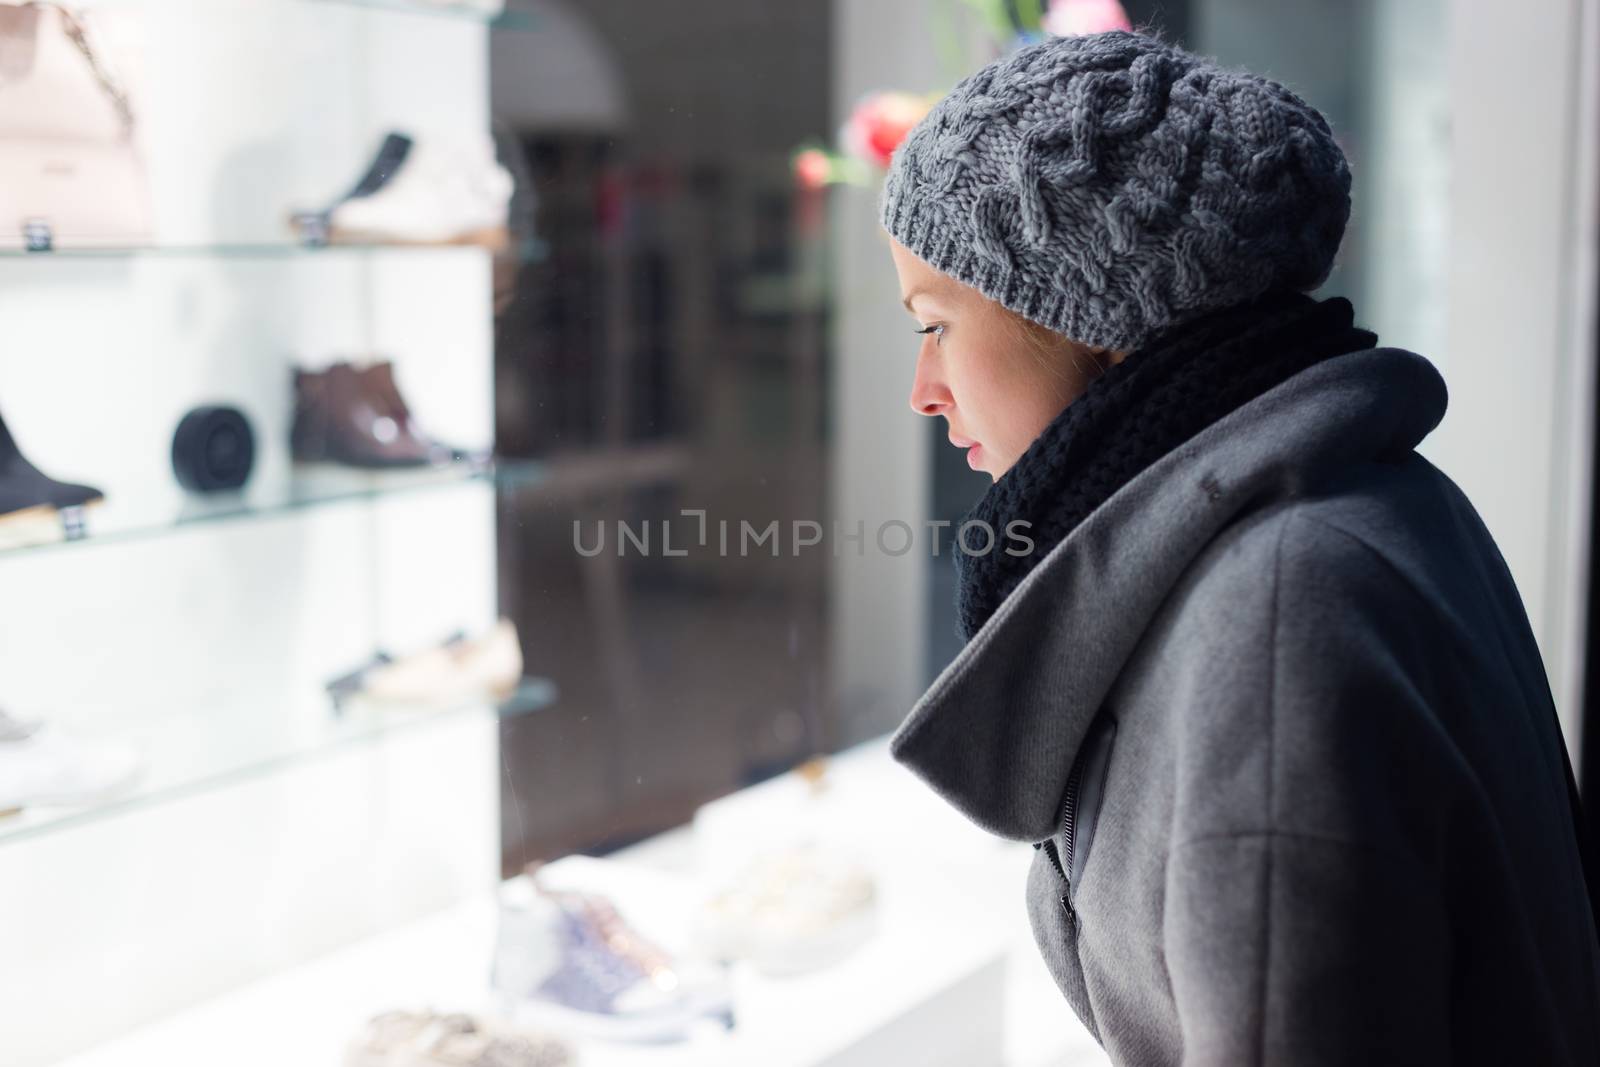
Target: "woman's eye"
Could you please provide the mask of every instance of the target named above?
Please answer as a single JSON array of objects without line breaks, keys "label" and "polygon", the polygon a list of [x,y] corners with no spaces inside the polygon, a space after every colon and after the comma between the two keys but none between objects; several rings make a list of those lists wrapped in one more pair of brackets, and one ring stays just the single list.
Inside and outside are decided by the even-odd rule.
[{"label": "woman's eye", "polygon": [[942,340],[942,335],[945,329],[944,324],[934,324],[914,331],[916,334],[923,335],[930,333],[936,334],[936,344]]}]

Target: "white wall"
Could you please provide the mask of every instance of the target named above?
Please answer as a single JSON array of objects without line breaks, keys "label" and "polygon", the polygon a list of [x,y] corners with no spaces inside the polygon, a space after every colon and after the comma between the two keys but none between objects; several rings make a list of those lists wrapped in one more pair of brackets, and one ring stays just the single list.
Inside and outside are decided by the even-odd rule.
[{"label": "white wall", "polygon": [[[488,486],[472,484],[96,544],[91,542],[0,557],[0,706],[89,735],[135,738],[149,757],[143,802],[109,817],[44,824],[34,812],[0,823],[0,983],[6,1064],[38,1064],[266,971],[459,898],[493,880],[498,870],[496,721],[488,710],[443,717],[337,746],[320,686],[385,647],[402,651],[494,621],[494,506]],[[302,0],[116,0],[100,10],[139,22],[145,49],[139,107],[161,246],[232,250],[103,258],[0,257],[0,409],[27,455],[51,474],[104,488],[108,504],[90,523],[132,525],[191,507],[171,480],[168,449],[179,416],[198,402],[233,402],[252,418],[262,451],[253,491],[263,495],[289,478],[290,367],[378,354],[394,358],[401,386],[421,419],[443,439],[481,447],[492,441],[490,264],[482,249],[274,254],[250,246],[287,241],[287,212],[326,201],[356,179],[384,131],[487,130],[486,29],[474,21]]]},{"label": "white wall", "polygon": [[1451,0],[1448,48],[1452,109],[1450,243],[1445,351],[1439,362],[1451,389],[1450,408],[1430,443],[1430,456],[1461,485],[1487,521],[1517,582],[1542,650],[1575,763],[1579,742],[1584,607],[1587,599],[1588,482],[1592,435],[1596,134],[1593,67],[1599,53],[1593,0],[1534,0],[1487,16],[1483,5],[1472,0]]},{"label": "white wall", "polygon": [[[1361,238],[1340,257],[1361,256],[1357,314],[1384,342],[1413,349],[1437,364],[1451,392],[1446,417],[1418,449],[1460,484],[1489,526],[1517,583],[1541,651],[1575,761],[1578,748],[1582,692],[1592,438],[1597,173],[1596,64],[1600,59],[1595,0],[1545,0],[1502,8],[1474,0],[1362,0],[1354,5],[1323,0],[1201,0],[1193,17],[1197,47],[1283,80],[1331,112],[1337,131],[1358,135],[1352,227]],[[1354,88],[1363,102],[1342,117],[1340,95]],[[1336,33],[1351,34],[1346,47],[1329,46]]]},{"label": "white wall", "polygon": [[[917,339],[902,307],[886,235],[876,217],[877,188],[840,185],[830,191],[833,304],[829,409],[833,425],[829,455],[832,517],[841,533],[852,534],[860,521],[866,533],[860,549],[827,530],[826,541],[839,552],[830,574],[832,654],[845,744],[893,730],[921,693],[925,677],[928,567],[949,565],[948,557],[933,558],[924,521],[930,516],[931,451],[937,422],[912,412],[909,403]],[[922,92],[946,89],[993,57],[993,46],[970,12],[958,5],[945,5],[964,56],[946,57],[934,32],[928,0],[834,0],[834,129],[844,122],[863,93],[887,90]],[[898,557],[881,550],[875,541],[879,527],[892,520],[909,524],[917,534],[913,548]],[[905,534],[892,528],[884,534],[888,548],[899,551]],[[952,58],[966,62],[957,70],[944,65]]]},{"label": "white wall", "polygon": [[[916,524],[927,511],[929,468],[925,421],[906,406],[914,350],[899,322],[898,285],[876,215],[876,189],[841,185],[830,190],[834,288],[831,393],[830,481],[834,524],[848,533],[864,522],[865,546],[846,544],[829,529],[827,542],[840,552],[830,572],[832,654],[841,721],[853,729],[849,741],[891,729],[917,699],[922,666],[927,563],[920,552],[893,558],[878,552],[872,538],[881,523],[894,520]],[[834,0],[834,127],[846,120],[860,95],[873,90],[936,87],[932,48],[923,26],[925,4],[917,0]]]},{"label": "white wall", "polygon": [[1365,30],[1367,68],[1357,71],[1365,92],[1366,157],[1355,167],[1353,211],[1365,234],[1361,317],[1379,334],[1380,341],[1444,360],[1451,192],[1450,151],[1453,103],[1444,41],[1451,30],[1448,0],[1377,0]]}]

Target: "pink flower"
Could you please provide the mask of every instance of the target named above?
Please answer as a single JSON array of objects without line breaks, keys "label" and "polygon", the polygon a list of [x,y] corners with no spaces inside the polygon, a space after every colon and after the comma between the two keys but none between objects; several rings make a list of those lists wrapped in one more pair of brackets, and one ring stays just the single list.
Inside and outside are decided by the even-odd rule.
[{"label": "pink flower", "polygon": [[895,91],[868,94],[859,101],[841,130],[841,140],[846,151],[857,158],[886,169],[893,151],[911,130],[930,110],[934,98]]},{"label": "pink flower", "polygon": [[803,189],[818,189],[827,184],[831,176],[832,166],[827,154],[821,150],[813,148],[797,153],[793,161],[793,167],[796,178]]}]

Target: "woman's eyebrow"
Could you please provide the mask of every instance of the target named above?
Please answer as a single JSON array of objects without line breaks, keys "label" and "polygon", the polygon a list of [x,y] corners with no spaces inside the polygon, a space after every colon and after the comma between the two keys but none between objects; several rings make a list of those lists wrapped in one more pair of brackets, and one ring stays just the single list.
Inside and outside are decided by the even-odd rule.
[{"label": "woman's eyebrow", "polygon": [[912,302],[917,296],[926,294],[933,295],[933,290],[927,286],[915,286],[903,298],[902,303],[907,312],[914,313],[912,306]]}]

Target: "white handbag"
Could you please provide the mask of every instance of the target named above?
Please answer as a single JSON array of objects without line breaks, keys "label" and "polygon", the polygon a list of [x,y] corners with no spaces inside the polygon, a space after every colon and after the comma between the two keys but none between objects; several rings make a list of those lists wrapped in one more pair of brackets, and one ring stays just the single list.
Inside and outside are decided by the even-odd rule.
[{"label": "white handbag", "polygon": [[0,2],[0,250],[133,246],[149,242],[153,233],[147,175],[135,140],[135,116],[127,89],[112,73],[83,16],[54,2]]}]

